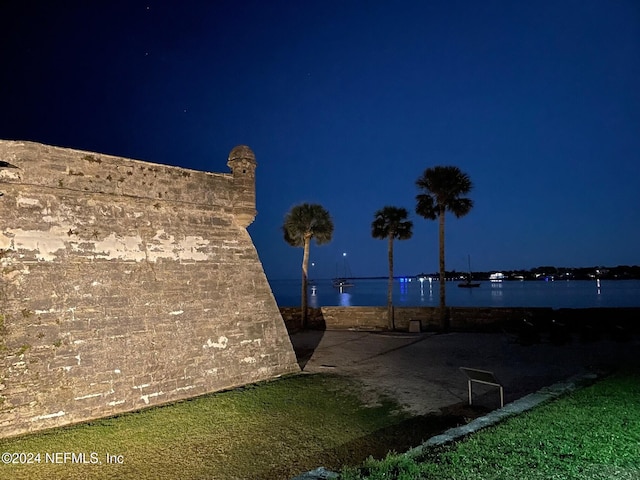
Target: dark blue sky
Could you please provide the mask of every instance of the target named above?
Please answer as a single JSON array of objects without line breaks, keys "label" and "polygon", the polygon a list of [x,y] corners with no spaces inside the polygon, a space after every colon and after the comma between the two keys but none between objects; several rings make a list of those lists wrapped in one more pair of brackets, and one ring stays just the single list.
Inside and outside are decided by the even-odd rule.
[{"label": "dark blue sky", "polygon": [[415,181],[428,166],[456,165],[471,176],[475,208],[464,218],[447,217],[447,269],[466,270],[468,254],[474,270],[527,269],[542,265],[573,266],[640,264],[640,4],[637,0],[469,1],[336,1],[81,1],[39,2],[5,0],[0,3],[1,95],[0,138],[33,141],[203,170],[226,172],[227,153],[237,144],[248,144],[257,154],[258,215],[250,230],[269,278],[298,278],[302,253],[282,240],[281,225],[288,208],[303,201],[324,204],[335,221],[335,236],[329,245],[311,248],[316,278],[342,273],[342,252],[346,252],[353,275],[386,275],[386,242],[370,237],[373,212],[386,205],[405,206],[413,215],[414,237],[396,244],[396,274],[437,271],[437,223],[415,215]]}]

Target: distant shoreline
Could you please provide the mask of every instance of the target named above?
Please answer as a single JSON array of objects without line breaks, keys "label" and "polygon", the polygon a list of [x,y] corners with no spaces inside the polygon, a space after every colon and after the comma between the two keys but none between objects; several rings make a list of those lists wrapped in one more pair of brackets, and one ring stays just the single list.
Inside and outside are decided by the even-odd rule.
[{"label": "distant shoreline", "polygon": [[[460,281],[470,277],[475,281],[489,281],[492,274],[499,273],[504,274],[502,281],[543,280],[541,281],[570,280],[640,280],[640,265],[619,265],[614,267],[599,266],[583,267],[567,267],[541,266],[527,270],[522,269],[514,270],[466,271],[449,270],[445,272],[445,276],[448,281]],[[329,278],[323,278],[313,279],[320,281],[338,278],[349,280],[377,280],[388,279],[388,275],[374,275],[372,276],[336,276]],[[407,275],[394,275],[394,280],[409,279],[430,278],[437,281],[439,277],[439,272],[420,273]]]},{"label": "distant shoreline", "polygon": [[[534,281],[538,282],[550,280],[555,281],[585,281],[608,280],[624,281],[625,280],[640,280],[640,275],[638,276],[628,276],[622,277],[618,276],[614,277],[610,276],[569,278],[563,277],[548,276],[537,278],[513,278],[505,277],[502,281],[507,282],[530,281]],[[308,282],[319,281],[330,281],[339,278],[345,280],[387,280],[388,276],[344,276],[340,277],[333,277],[309,279]],[[439,274],[421,274],[409,276],[400,275],[392,277],[395,280],[405,279],[418,280],[422,277],[425,278],[431,278],[435,281],[439,281]],[[479,272],[472,272],[471,274],[474,281],[483,281],[490,282],[489,273],[485,276]],[[469,274],[455,272],[455,276],[447,275],[446,281],[460,281]],[[268,279],[271,281],[300,281],[299,277],[297,278],[284,278]]]}]

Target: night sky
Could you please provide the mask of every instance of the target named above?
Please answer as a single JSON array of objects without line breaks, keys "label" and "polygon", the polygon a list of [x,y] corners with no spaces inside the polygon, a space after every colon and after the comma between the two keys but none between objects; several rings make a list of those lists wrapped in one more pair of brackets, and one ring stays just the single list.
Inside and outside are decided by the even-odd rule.
[{"label": "night sky", "polygon": [[528,269],[542,265],[577,267],[640,264],[640,4],[637,0],[435,1],[262,0],[250,1],[0,1],[1,139],[33,141],[207,171],[227,172],[227,153],[238,144],[250,145],[257,157],[257,219],[249,228],[269,278],[299,278],[302,251],[284,243],[281,227],[286,212],[300,202],[320,203],[331,213],[336,228],[332,243],[311,249],[312,278],[325,278],[343,274],[343,252],[353,276],[387,274],[386,242],[370,237],[374,212],[387,204],[407,208],[414,222],[414,238],[396,243],[396,274],[408,275],[438,270],[437,223],[415,215],[415,181],[428,166],[456,165],[471,176],[475,208],[464,218],[447,217],[447,269],[466,270],[469,255],[473,271]]}]

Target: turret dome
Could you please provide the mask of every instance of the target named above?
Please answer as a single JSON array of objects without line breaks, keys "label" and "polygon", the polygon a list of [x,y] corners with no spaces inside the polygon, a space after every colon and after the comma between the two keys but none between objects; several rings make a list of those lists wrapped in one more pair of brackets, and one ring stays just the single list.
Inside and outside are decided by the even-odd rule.
[{"label": "turret dome", "polygon": [[230,162],[236,160],[243,160],[241,159],[249,160],[255,162],[255,155],[251,148],[245,145],[238,145],[232,149],[229,155],[228,160]]}]

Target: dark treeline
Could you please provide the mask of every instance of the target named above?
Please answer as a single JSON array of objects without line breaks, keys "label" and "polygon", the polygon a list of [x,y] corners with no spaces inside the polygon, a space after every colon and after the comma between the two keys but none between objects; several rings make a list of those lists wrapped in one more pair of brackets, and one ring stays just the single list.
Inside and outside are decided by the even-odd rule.
[{"label": "dark treeline", "polygon": [[[563,280],[616,279],[640,279],[640,266],[619,265],[614,267],[595,266],[574,268],[570,267],[541,266],[528,270],[504,270],[498,271],[504,274],[504,280]],[[473,280],[489,280],[491,274],[498,272],[497,270],[487,272],[481,271],[470,272]],[[447,279],[458,279],[464,277],[468,277],[468,272],[459,272],[454,270],[445,272]],[[425,273],[416,276],[429,276],[433,278],[437,278],[437,273]]]}]

